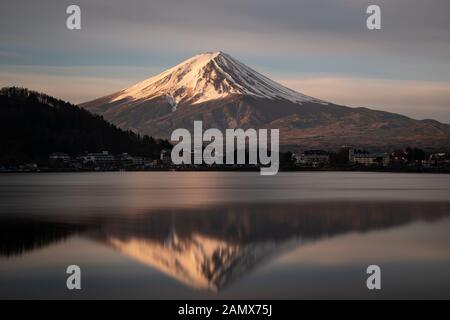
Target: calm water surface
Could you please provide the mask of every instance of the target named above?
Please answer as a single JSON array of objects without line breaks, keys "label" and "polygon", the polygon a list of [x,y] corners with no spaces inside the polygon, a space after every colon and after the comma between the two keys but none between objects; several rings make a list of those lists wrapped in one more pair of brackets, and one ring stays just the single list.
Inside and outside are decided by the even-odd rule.
[{"label": "calm water surface", "polygon": [[[450,175],[383,174],[375,173],[307,173],[281,174],[275,177],[262,177],[255,173],[167,173],[0,174],[0,298],[68,298],[223,299],[379,298],[450,298]],[[70,292],[66,289],[66,266],[77,264],[82,268],[82,291]],[[382,291],[371,292],[366,289],[366,267],[377,263],[382,269]]]}]

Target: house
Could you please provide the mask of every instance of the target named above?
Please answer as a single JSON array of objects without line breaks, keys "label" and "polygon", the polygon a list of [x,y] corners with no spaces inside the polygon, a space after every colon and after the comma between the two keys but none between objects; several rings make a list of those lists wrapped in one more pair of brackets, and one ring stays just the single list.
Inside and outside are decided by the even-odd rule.
[{"label": "house", "polygon": [[35,163],[24,163],[26,164],[19,165],[19,171],[26,172],[35,172],[39,171],[39,168],[37,164]]},{"label": "house", "polygon": [[443,167],[441,166],[448,166],[450,165],[450,161],[448,155],[445,153],[433,153],[435,154],[431,154],[429,158],[430,164],[431,162],[433,166]]},{"label": "house", "polygon": [[85,164],[107,165],[111,165],[115,164],[116,158],[107,151],[103,151],[102,153],[90,153],[82,157]]},{"label": "house", "polygon": [[323,150],[308,150],[303,152],[302,152],[300,156],[297,160],[297,163],[303,166],[306,166],[319,167],[328,165],[330,162],[330,157],[329,153]]},{"label": "house", "polygon": [[172,150],[163,149],[161,152],[160,159],[162,164],[165,165],[170,165],[172,164],[171,151]]},{"label": "house", "polygon": [[55,152],[51,154],[50,153],[49,160],[52,163],[68,163],[71,161],[71,157],[68,154],[59,152]]},{"label": "house", "polygon": [[155,159],[157,160],[153,160],[151,163],[151,167],[157,167],[161,166],[161,160],[159,159]]},{"label": "house", "polygon": [[138,166],[141,167],[146,165],[146,162],[148,165],[148,163],[144,157],[133,157],[133,164],[134,166]]},{"label": "house", "polygon": [[393,152],[392,151],[391,157],[392,161],[394,164],[403,165],[408,163],[409,162],[408,158],[408,154],[403,150],[397,150]]},{"label": "house", "polygon": [[134,165],[134,158],[127,153],[123,153],[123,154],[116,156],[116,163],[122,167],[130,167]]},{"label": "house", "polygon": [[351,164],[367,166],[381,166],[385,167],[389,166],[390,162],[390,156],[387,154],[373,154],[369,152],[364,150],[350,149],[349,152],[349,160]]}]

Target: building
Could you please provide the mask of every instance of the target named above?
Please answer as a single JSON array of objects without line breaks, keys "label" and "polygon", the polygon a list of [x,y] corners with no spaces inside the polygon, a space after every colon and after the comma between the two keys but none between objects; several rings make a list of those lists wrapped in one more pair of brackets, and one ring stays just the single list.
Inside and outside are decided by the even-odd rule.
[{"label": "building", "polygon": [[408,158],[408,154],[403,150],[397,150],[393,152],[392,151],[391,157],[392,163],[398,165],[403,165],[408,163],[409,162]]},{"label": "building", "polygon": [[349,152],[349,160],[351,164],[367,166],[381,166],[385,167],[389,166],[390,162],[390,158],[388,154],[373,154],[369,152],[364,150],[350,149]]},{"label": "building", "polygon": [[35,172],[39,171],[39,168],[37,164],[35,163],[24,163],[26,164],[19,165],[19,171],[28,172]]},{"label": "building", "polygon": [[140,167],[148,165],[148,163],[144,157],[133,157],[133,165],[136,166]]},{"label": "building", "polygon": [[171,152],[171,150],[163,149],[161,152],[160,159],[162,164],[165,165],[172,165]]},{"label": "building", "polygon": [[127,153],[123,153],[123,154],[116,156],[116,163],[121,167],[130,167],[134,165],[134,158]]},{"label": "building", "polygon": [[82,157],[83,161],[83,163],[88,164],[102,165],[103,166],[110,165],[114,165],[116,161],[115,157],[112,155],[107,151],[103,151],[102,153],[90,153]]},{"label": "building", "polygon": [[71,161],[71,157],[68,154],[59,152],[55,152],[51,154],[50,153],[49,160],[52,163],[68,163]]},{"label": "building", "polygon": [[447,154],[445,153],[433,153],[435,154],[431,154],[429,158],[429,162],[434,166],[442,167],[445,166],[450,166],[450,160]]},{"label": "building", "polygon": [[319,167],[329,165],[330,161],[330,157],[329,153],[323,150],[308,150],[303,152],[297,160],[297,163],[303,166]]}]

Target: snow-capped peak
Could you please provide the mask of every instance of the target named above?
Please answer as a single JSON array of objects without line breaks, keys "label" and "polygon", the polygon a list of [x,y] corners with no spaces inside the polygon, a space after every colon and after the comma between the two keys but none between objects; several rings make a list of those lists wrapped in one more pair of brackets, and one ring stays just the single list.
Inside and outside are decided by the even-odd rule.
[{"label": "snow-capped peak", "polygon": [[300,103],[312,101],[321,103],[321,101],[294,91],[279,84],[262,75],[226,54],[221,52],[199,54],[164,72],[156,76],[143,81],[118,93],[111,102],[122,101],[127,104],[149,100],[160,97],[165,97],[172,107],[173,112],[177,110],[177,106],[180,102],[194,104],[225,98],[232,95],[247,95],[255,97],[276,100],[284,99],[296,103]]}]

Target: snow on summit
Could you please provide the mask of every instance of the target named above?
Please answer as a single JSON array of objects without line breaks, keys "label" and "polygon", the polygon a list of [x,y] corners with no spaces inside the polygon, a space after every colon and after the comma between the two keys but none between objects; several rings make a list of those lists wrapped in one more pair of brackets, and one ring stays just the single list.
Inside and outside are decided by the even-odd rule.
[{"label": "snow on summit", "polygon": [[286,100],[296,103],[311,101],[320,103],[321,101],[294,91],[279,84],[262,75],[236,60],[229,55],[221,52],[199,54],[164,72],[156,76],[143,81],[118,93],[110,102],[122,101],[126,103],[140,102],[163,96],[172,106],[172,110],[176,111],[176,107],[180,102],[194,104],[225,98],[231,95],[246,95],[275,100]]},{"label": "snow on summit", "polygon": [[435,122],[414,120],[400,115],[363,108],[352,108],[315,99],[289,89],[271,80],[224,53],[217,52],[197,55],[155,77],[143,81],[127,89],[79,105],[92,113],[98,114],[122,129],[162,139],[169,139],[174,130],[187,127],[197,120],[202,120],[206,127],[222,130],[241,128],[265,129],[270,128],[280,129],[280,144],[284,146],[300,146],[314,149],[326,146],[330,148],[339,148],[343,145],[359,145],[368,148],[381,149],[388,145],[394,148],[402,148],[412,144],[418,147],[440,149],[449,145],[450,125]]}]

